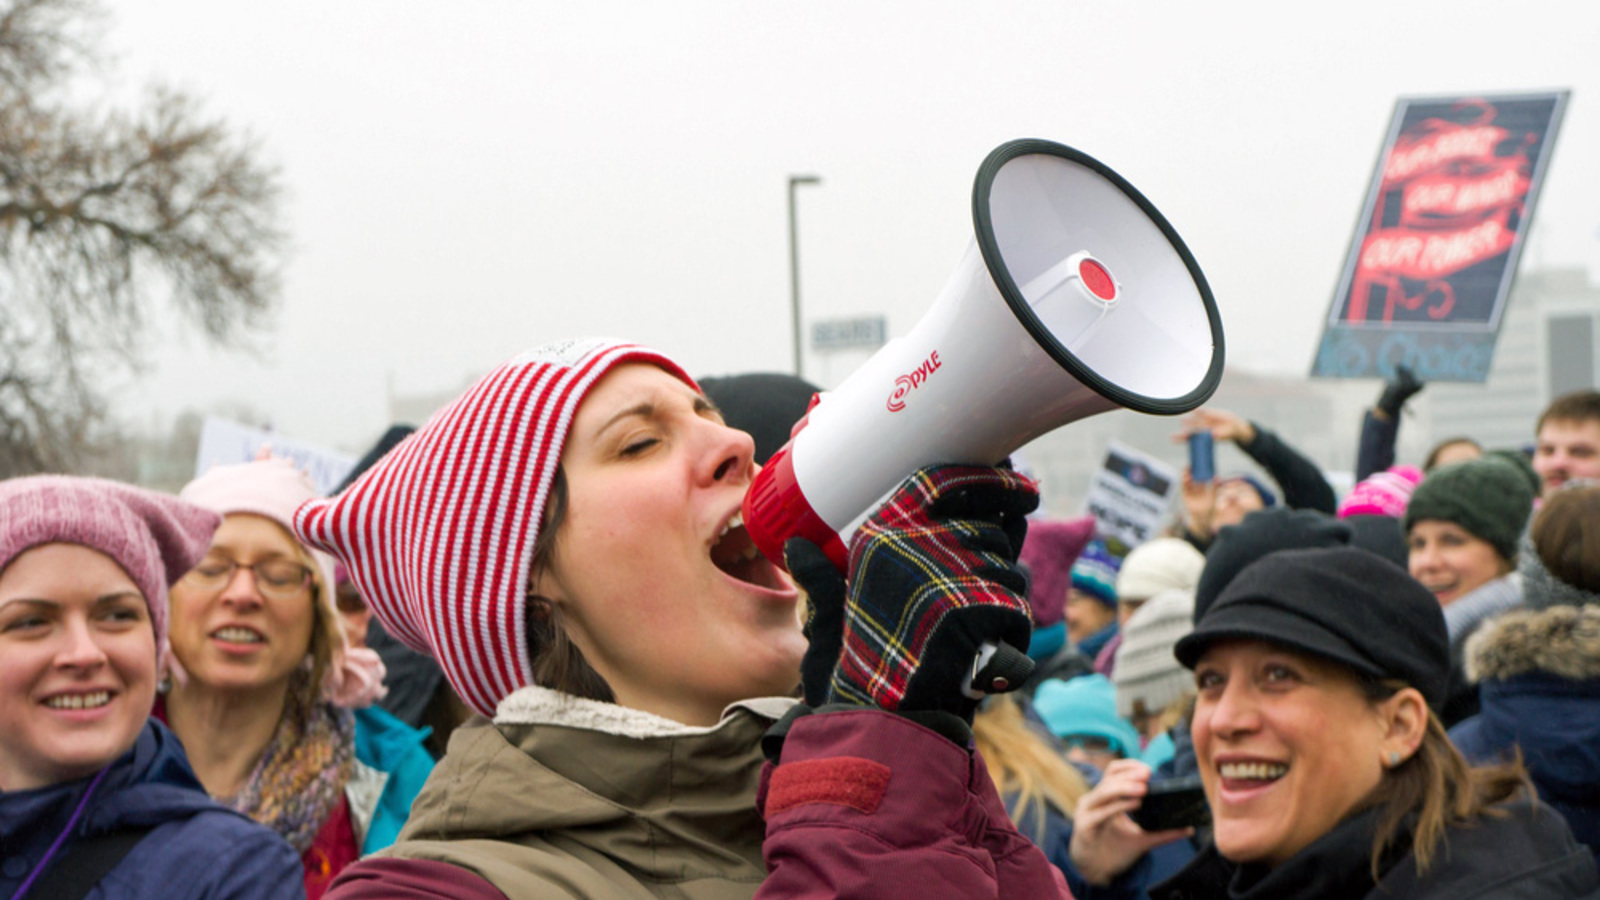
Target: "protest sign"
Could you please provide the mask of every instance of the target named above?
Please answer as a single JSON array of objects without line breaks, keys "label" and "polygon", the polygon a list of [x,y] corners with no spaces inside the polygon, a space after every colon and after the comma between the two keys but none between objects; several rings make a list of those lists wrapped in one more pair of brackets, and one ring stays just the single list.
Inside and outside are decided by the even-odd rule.
[{"label": "protest sign", "polygon": [[1097,520],[1097,535],[1108,540],[1115,539],[1130,549],[1154,537],[1165,519],[1180,482],[1179,473],[1159,460],[1112,441],[1103,464],[1092,476],[1086,499],[1086,512]]},{"label": "protest sign", "polygon": [[203,474],[213,466],[242,463],[256,459],[262,447],[269,447],[271,455],[288,459],[309,475],[319,494],[326,495],[338,486],[355,465],[356,458],[307,442],[289,438],[277,433],[250,427],[221,418],[208,416],[204,421],[197,454],[196,475]]},{"label": "protest sign", "polygon": [[1398,365],[1407,365],[1424,381],[1482,382],[1486,379],[1506,301],[1568,95],[1565,91],[1526,95],[1399,99],[1328,316],[1311,375],[1341,378],[1389,377]]}]

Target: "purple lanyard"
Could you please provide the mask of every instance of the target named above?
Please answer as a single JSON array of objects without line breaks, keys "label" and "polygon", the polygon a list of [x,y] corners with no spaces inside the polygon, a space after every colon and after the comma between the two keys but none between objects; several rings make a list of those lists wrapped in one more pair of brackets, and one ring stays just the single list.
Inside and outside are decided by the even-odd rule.
[{"label": "purple lanyard", "polygon": [[88,787],[66,825],[48,849],[41,860],[34,868],[28,877],[12,896],[12,900],[21,900],[44,871],[55,854],[75,827],[95,790],[111,767],[107,766],[98,773]]}]

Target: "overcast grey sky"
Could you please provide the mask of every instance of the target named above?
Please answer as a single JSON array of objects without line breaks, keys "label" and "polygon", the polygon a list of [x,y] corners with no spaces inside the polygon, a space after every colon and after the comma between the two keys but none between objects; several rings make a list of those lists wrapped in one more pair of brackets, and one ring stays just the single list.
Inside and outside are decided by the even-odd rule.
[{"label": "overcast grey sky", "polygon": [[1080,148],[1120,172],[1157,205],[1189,244],[1219,299],[1231,365],[1272,372],[1306,372],[1396,96],[1573,89],[1523,265],[1600,265],[1600,4],[1596,0],[1162,3],[1144,2],[615,2],[325,0],[243,4],[180,0],[117,0],[107,34],[128,84],[156,78],[199,94],[207,110],[253,132],[284,173],[293,243],[281,311],[259,357],[209,351],[181,332],[168,337],[155,370],[122,396],[142,422],[238,397],[294,436],[359,451],[386,425],[386,383],[403,393],[447,390],[525,348],[556,338],[606,333],[663,348],[697,375],[790,367],[786,176],[797,172],[822,177],[799,195],[802,287],[807,319],[884,312],[892,335],[906,333],[937,295],[971,238],[970,193],[974,171],[990,149],[1014,137],[1043,137]]}]

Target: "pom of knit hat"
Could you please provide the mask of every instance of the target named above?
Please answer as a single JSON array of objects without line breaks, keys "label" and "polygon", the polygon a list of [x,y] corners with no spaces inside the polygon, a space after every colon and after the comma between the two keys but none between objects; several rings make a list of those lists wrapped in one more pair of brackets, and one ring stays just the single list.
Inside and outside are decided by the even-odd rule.
[{"label": "pom of knit hat", "polygon": [[1089,735],[1107,739],[1114,750],[1125,756],[1136,756],[1140,748],[1139,734],[1129,723],[1117,716],[1114,685],[1103,675],[1097,673],[1077,677],[1067,681],[1048,679],[1041,683],[1034,697],[1035,709],[1050,731],[1058,737]]},{"label": "pom of knit hat", "polygon": [[221,517],[215,513],[166,495],[103,479],[51,475],[0,480],[0,572],[26,550],[49,543],[77,544],[101,552],[115,561],[133,580],[149,606],[157,649],[162,646],[167,632],[169,587],[198,563],[206,551]]},{"label": "pom of knit hat", "polygon": [[435,656],[457,694],[476,712],[493,717],[500,699],[535,681],[526,639],[526,594],[534,546],[571,423],[586,394],[608,371],[625,362],[651,363],[694,387],[694,380],[666,356],[639,346],[599,338],[544,345],[495,368],[385,455],[336,497],[308,501],[296,513],[295,530],[307,544],[329,551],[345,563],[358,590],[389,634],[412,648]]},{"label": "pom of knit hat", "polygon": [[1187,541],[1172,537],[1157,537],[1132,549],[1122,561],[1115,588],[1119,600],[1124,602],[1147,600],[1164,591],[1173,590],[1192,590],[1198,580],[1205,563],[1205,557]]},{"label": "pom of knit hat", "polygon": [[1062,622],[1073,565],[1093,536],[1096,523],[1092,516],[1063,520],[1031,518],[1019,558],[1031,574],[1028,595],[1036,628],[1044,628]]},{"label": "pom of knit hat", "polygon": [[1451,522],[1494,547],[1503,560],[1514,563],[1517,559],[1517,543],[1530,517],[1535,497],[1525,477],[1513,464],[1502,458],[1487,456],[1445,466],[1432,471],[1416,489],[1407,508],[1404,521],[1407,532],[1419,521],[1432,520]]},{"label": "pom of knit hat", "polygon": [[1148,714],[1156,714],[1194,689],[1194,676],[1179,664],[1173,653],[1175,643],[1193,629],[1194,594],[1192,590],[1177,589],[1164,591],[1151,598],[1132,614],[1121,629],[1122,641],[1118,649],[1112,678],[1116,691],[1117,713],[1125,719],[1134,715],[1136,703]]},{"label": "pom of knit hat", "polygon": [[1195,620],[1199,619],[1227,586],[1241,571],[1267,554],[1282,550],[1342,546],[1348,546],[1353,538],[1351,526],[1319,511],[1275,507],[1251,512],[1239,524],[1222,528],[1206,555],[1206,563],[1196,587]]},{"label": "pom of knit hat", "polygon": [[1416,487],[1423,479],[1423,472],[1415,466],[1394,466],[1389,469],[1375,473],[1355,485],[1341,501],[1337,509],[1337,517],[1341,519],[1357,515],[1377,515],[1393,517],[1397,519],[1402,517]]},{"label": "pom of knit hat", "polygon": [[1071,588],[1112,607],[1117,603],[1117,579],[1121,560],[1112,554],[1103,541],[1096,539],[1089,542],[1071,569]]}]

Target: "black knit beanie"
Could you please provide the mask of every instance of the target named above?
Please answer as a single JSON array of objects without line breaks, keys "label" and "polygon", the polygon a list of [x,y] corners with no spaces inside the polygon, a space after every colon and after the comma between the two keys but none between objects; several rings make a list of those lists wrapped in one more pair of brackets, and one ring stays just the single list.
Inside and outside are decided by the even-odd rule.
[{"label": "black knit beanie", "polygon": [[1277,506],[1251,512],[1239,524],[1222,528],[1206,554],[1206,561],[1196,587],[1194,618],[1197,622],[1232,580],[1245,568],[1269,553],[1285,550],[1348,546],[1352,541],[1352,530],[1349,524],[1317,511]]},{"label": "black knit beanie", "polygon": [[1476,537],[1490,544],[1504,560],[1513,564],[1518,558],[1517,545],[1529,519],[1535,497],[1525,477],[1514,464],[1503,458],[1487,455],[1477,459],[1441,467],[1428,474],[1414,492],[1405,514],[1405,527],[1408,534],[1416,523],[1423,520],[1439,520],[1454,523]]},{"label": "black knit beanie", "polygon": [[736,375],[698,378],[699,385],[705,394],[719,408],[728,426],[750,433],[755,441],[756,463],[763,464],[789,441],[791,429],[808,411],[812,399],[820,389],[802,378],[784,373],[748,373]]}]

